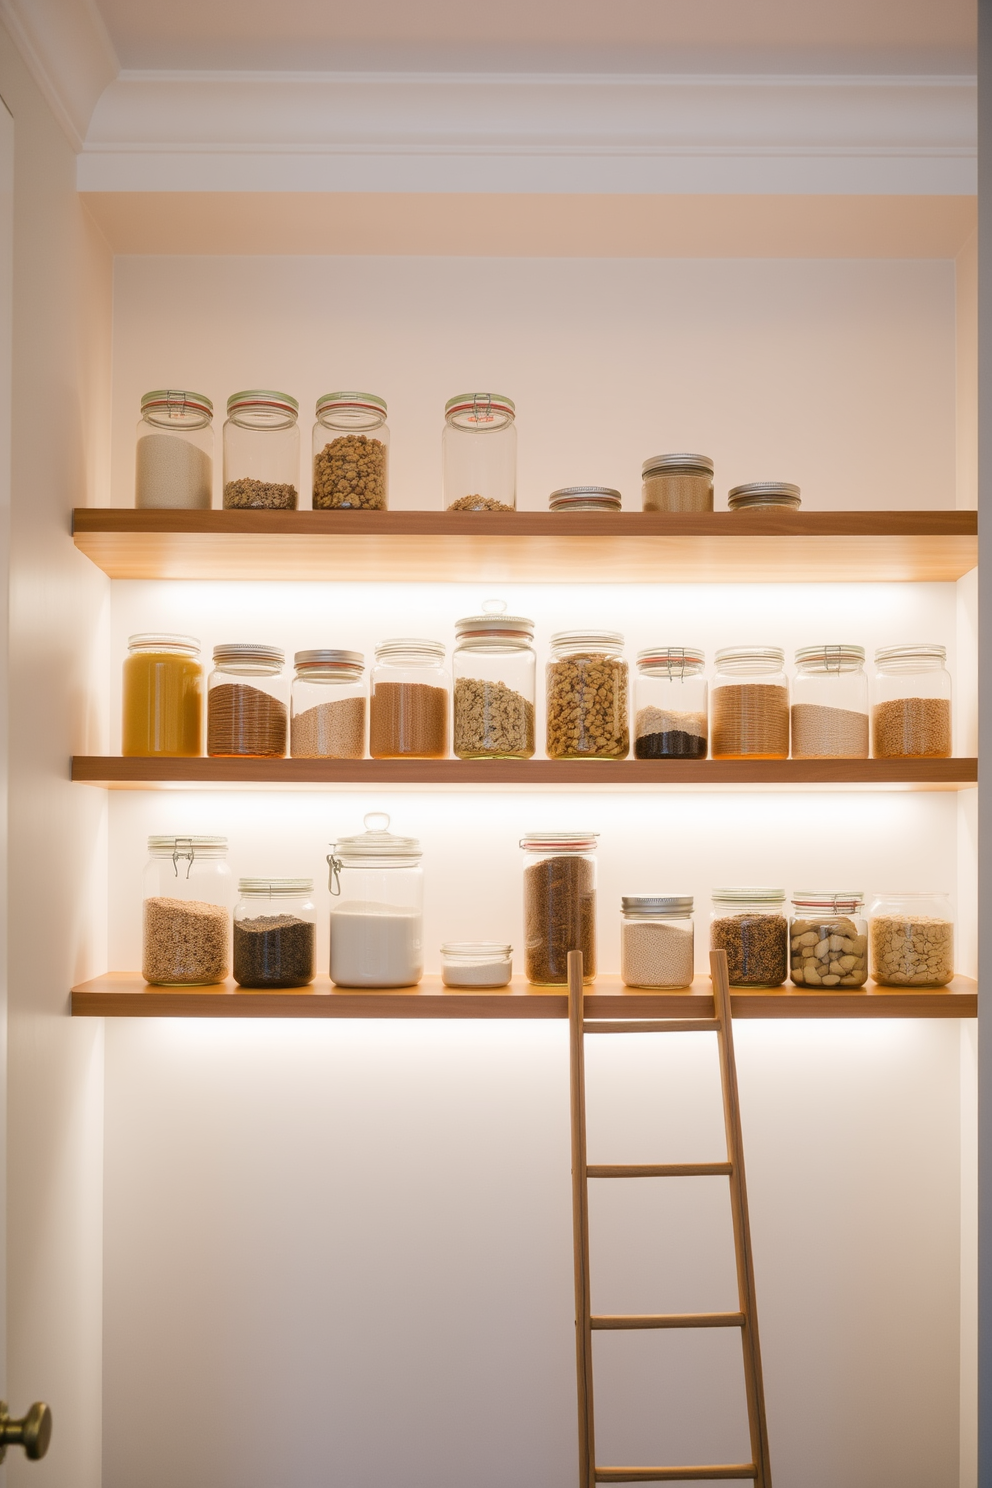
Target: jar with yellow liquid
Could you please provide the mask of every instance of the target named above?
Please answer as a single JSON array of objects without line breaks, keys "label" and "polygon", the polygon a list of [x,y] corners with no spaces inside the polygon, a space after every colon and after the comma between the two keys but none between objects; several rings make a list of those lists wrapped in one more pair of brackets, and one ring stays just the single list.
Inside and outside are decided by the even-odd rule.
[{"label": "jar with yellow liquid", "polygon": [[122,729],[122,756],[151,756],[196,757],[202,753],[202,706],[203,674],[199,659],[200,643],[191,637],[163,634],[140,634],[129,637],[128,655],[123,667]]}]

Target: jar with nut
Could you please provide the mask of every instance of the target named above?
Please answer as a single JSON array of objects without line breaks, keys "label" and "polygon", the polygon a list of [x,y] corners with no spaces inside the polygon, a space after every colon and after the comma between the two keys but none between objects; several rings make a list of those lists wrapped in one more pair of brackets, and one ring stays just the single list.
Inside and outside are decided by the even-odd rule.
[{"label": "jar with nut", "polygon": [[823,988],[854,988],[863,986],[868,976],[867,923],[863,916],[863,894],[859,891],[830,893],[824,892],[796,891],[792,900],[794,912],[790,926],[791,978],[796,985]]},{"label": "jar with nut", "polygon": [[894,645],[876,650],[872,727],[873,751],[875,758],[946,758],[952,754],[951,680],[945,666],[946,648],[940,644]]},{"label": "jar with nut", "polygon": [[551,636],[551,658],[547,667],[547,755],[553,759],[625,759],[629,748],[629,732],[627,698],[628,669],[623,657],[624,636],[611,631],[567,631]]},{"label": "jar with nut", "polygon": [[461,759],[530,759],[535,751],[535,688],[536,660],[533,645],[534,621],[523,617],[506,615],[504,601],[491,599],[482,606],[485,613],[456,621],[457,640],[453,655],[454,753]]},{"label": "jar with nut", "polygon": [[297,401],[286,393],[264,390],[249,390],[230,395],[227,405],[228,416],[223,431],[224,509],[296,510],[298,504],[298,490],[300,451]]},{"label": "jar with nut", "polygon": [[321,396],[316,405],[316,420],[313,430],[313,489],[312,504],[314,510],[346,509],[385,510],[388,506],[388,460],[389,432],[385,422],[387,411],[386,402],[376,395],[359,392],[338,391]]},{"label": "jar with nut", "polygon": [[711,753],[713,759],[735,760],[752,759],[787,759],[789,754],[790,728],[788,683],[784,668],[784,653],[781,648],[769,646],[739,646],[718,649],[715,659],[715,672],[711,692]]},{"label": "jar with nut", "polygon": [[713,889],[710,934],[711,950],[723,950],[727,953],[730,984],[735,987],[752,988],[768,988],[780,986],[787,978],[789,967],[789,943],[788,922],[784,913],[785,891],[777,888],[729,887]]},{"label": "jar with nut", "polygon": [[941,987],[951,981],[954,974],[954,928],[949,896],[944,893],[903,892],[878,895],[869,906],[869,927],[872,977],[882,986]]},{"label": "jar with nut", "polygon": [[450,511],[513,511],[516,505],[516,448],[515,405],[511,399],[498,393],[478,392],[459,395],[448,400],[445,406],[445,425],[442,437],[443,485],[443,506]]}]

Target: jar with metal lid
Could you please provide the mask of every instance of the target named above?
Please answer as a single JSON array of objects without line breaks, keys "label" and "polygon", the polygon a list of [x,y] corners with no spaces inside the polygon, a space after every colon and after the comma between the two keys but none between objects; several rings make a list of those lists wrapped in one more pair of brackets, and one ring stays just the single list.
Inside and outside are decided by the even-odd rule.
[{"label": "jar with metal lid", "polygon": [[785,891],[777,888],[732,887],[713,889],[710,934],[711,950],[723,950],[727,953],[730,984],[735,987],[752,988],[774,988],[785,982],[789,971],[789,926],[784,911]]},{"label": "jar with metal lid", "polygon": [[313,880],[308,878],[249,877],[239,880],[239,901],[234,911],[233,940],[234,977],[239,986],[250,988],[286,989],[308,986],[315,977],[316,910],[313,901]]},{"label": "jar with metal lid", "polygon": [[872,751],[876,758],[947,758],[952,752],[951,678],[945,666],[946,648],[937,644],[915,644],[884,647],[876,650],[872,718]]},{"label": "jar with metal lid", "polygon": [[140,509],[210,509],[212,502],[213,474],[213,403],[206,395],[182,390],[156,390],[146,393],[141,400],[141,415],[137,428],[135,466],[135,506]]},{"label": "jar with metal lid", "polygon": [[216,836],[167,836],[148,837],[148,859],[143,878],[142,976],[152,985],[175,986],[211,985],[226,980],[231,965],[231,882],[227,859],[227,838]]},{"label": "jar with metal lid", "polygon": [[533,647],[534,623],[528,618],[506,615],[504,600],[485,601],[482,614],[459,619],[455,625],[457,639],[453,654],[454,752],[460,759],[530,759],[535,751],[535,720],[536,659]]},{"label": "jar with metal lid", "polygon": [[872,976],[879,985],[897,987],[938,987],[947,985],[954,976],[954,924],[949,895],[941,892],[903,891],[876,895],[869,907],[869,930]]},{"label": "jar with metal lid", "polygon": [[784,651],[778,647],[749,645],[723,648],[716,652],[714,676],[711,691],[711,716],[710,743],[712,759],[786,759],[789,755],[790,734],[789,689],[784,666]]},{"label": "jar with metal lid", "polygon": [[524,881],[525,973],[531,984],[554,986],[568,985],[567,955],[572,951],[581,951],[583,958],[583,981],[592,982],[596,974],[596,846],[598,833],[550,830],[529,832],[519,841],[525,855]]},{"label": "jar with metal lid", "polygon": [[683,758],[704,759],[707,753],[707,687],[704,654],[699,648],[676,646],[648,647],[638,654],[634,693],[634,752],[637,759]]},{"label": "jar with metal lid", "polygon": [[462,943],[447,942],[441,945],[442,967],[442,981],[445,986],[469,989],[500,988],[509,984],[512,974],[512,946],[501,943],[467,942]]},{"label": "jar with metal lid", "polygon": [[313,510],[343,509],[385,510],[388,506],[388,466],[389,432],[386,423],[387,406],[384,400],[374,394],[340,391],[323,395],[317,402],[312,446],[313,472]]},{"label": "jar with metal lid", "polygon": [[370,754],[373,759],[403,758],[441,759],[448,754],[449,679],[444,665],[445,649],[443,642],[414,638],[396,638],[377,643],[375,650],[375,662],[371,672],[370,711]]},{"label": "jar with metal lid", "polygon": [[627,697],[628,669],[623,656],[624,636],[612,631],[566,631],[551,636],[551,658],[547,666],[547,754],[550,759],[623,759],[629,751],[629,735]]},{"label": "jar with metal lid", "polygon": [[201,754],[203,673],[199,660],[200,646],[195,638],[166,634],[138,634],[128,639],[128,656],[123,665],[122,708],[122,756],[196,757]]},{"label": "jar with metal lid", "polygon": [[711,458],[704,455],[685,453],[673,453],[655,456],[645,460],[642,466],[642,507],[644,511],[696,513],[714,511],[714,465]]},{"label": "jar with metal lid", "polygon": [[300,465],[300,445],[297,401],[285,393],[263,390],[248,390],[232,394],[227,403],[227,420],[223,428],[224,472],[223,505],[225,509],[264,509],[295,510],[298,505],[298,485]]},{"label": "jar with metal lid", "polygon": [[391,988],[417,985],[423,974],[423,894],[422,849],[419,840],[391,834],[389,814],[374,812],[364,816],[365,833],[332,842],[329,857],[329,887],[333,902],[330,917],[330,977],[336,985],[360,988]]},{"label": "jar with metal lid", "polygon": [[297,652],[294,659],[295,671],[291,694],[290,753],[295,758],[361,759],[365,756],[367,711],[363,653],[332,649],[316,649]]},{"label": "jar with metal lid", "polygon": [[479,392],[456,395],[445,404],[445,424],[442,437],[443,505],[449,511],[507,511],[515,509],[517,445],[514,402],[502,394]]},{"label": "jar with metal lid", "polygon": [[733,510],[798,509],[801,505],[801,494],[799,486],[788,482],[772,481],[764,481],[745,484],[734,487],[728,492],[728,509]]},{"label": "jar with metal lid", "polygon": [[796,985],[829,988],[855,988],[863,986],[868,977],[868,948],[867,923],[863,913],[863,893],[859,891],[835,892],[796,891],[792,897],[793,911],[790,926],[791,978]]},{"label": "jar with metal lid", "polygon": [[208,680],[207,711],[207,755],[214,757],[243,757],[275,758],[285,756],[288,739],[289,688],[284,672],[285,653],[279,647],[253,643],[225,643],[214,646],[213,653],[214,668]]},{"label": "jar with metal lid", "polygon": [[843,644],[824,644],[801,648],[795,652],[796,675],[792,685],[791,727],[792,757],[798,759],[840,758],[867,758],[869,753],[869,725],[868,684],[864,669],[865,652],[862,646]]},{"label": "jar with metal lid", "polygon": [[559,489],[552,492],[549,498],[549,510],[558,512],[581,511],[619,512],[622,506],[622,496],[618,490],[600,486],[574,486]]},{"label": "jar with metal lid", "polygon": [[640,895],[623,897],[621,928],[621,976],[626,986],[661,989],[690,987],[694,976],[694,952],[693,897],[689,895]]}]

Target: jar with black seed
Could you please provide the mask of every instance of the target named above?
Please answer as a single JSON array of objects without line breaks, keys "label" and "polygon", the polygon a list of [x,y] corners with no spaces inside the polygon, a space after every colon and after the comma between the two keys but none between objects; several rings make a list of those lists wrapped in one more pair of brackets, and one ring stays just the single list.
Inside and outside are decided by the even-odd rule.
[{"label": "jar with black seed", "polygon": [[698,648],[681,646],[654,646],[638,653],[634,692],[634,752],[637,759],[704,759],[707,754],[707,733],[708,703],[704,652]]},{"label": "jar with black seed", "polygon": [[313,879],[261,877],[239,880],[239,901],[234,912],[233,943],[234,978],[241,987],[287,989],[306,986],[313,981],[315,974],[316,913],[313,901]]}]

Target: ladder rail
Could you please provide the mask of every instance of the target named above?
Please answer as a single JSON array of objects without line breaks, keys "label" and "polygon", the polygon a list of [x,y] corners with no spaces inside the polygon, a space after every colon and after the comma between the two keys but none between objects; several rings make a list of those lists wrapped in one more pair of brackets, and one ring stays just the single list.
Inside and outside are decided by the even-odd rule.
[{"label": "ladder rail", "polygon": [[570,1063],[573,1234],[579,1458],[579,1479],[581,1488],[596,1488],[592,1359],[591,1296],[589,1253],[589,1237],[583,1019],[583,960],[581,952],[571,951],[567,957]]}]

